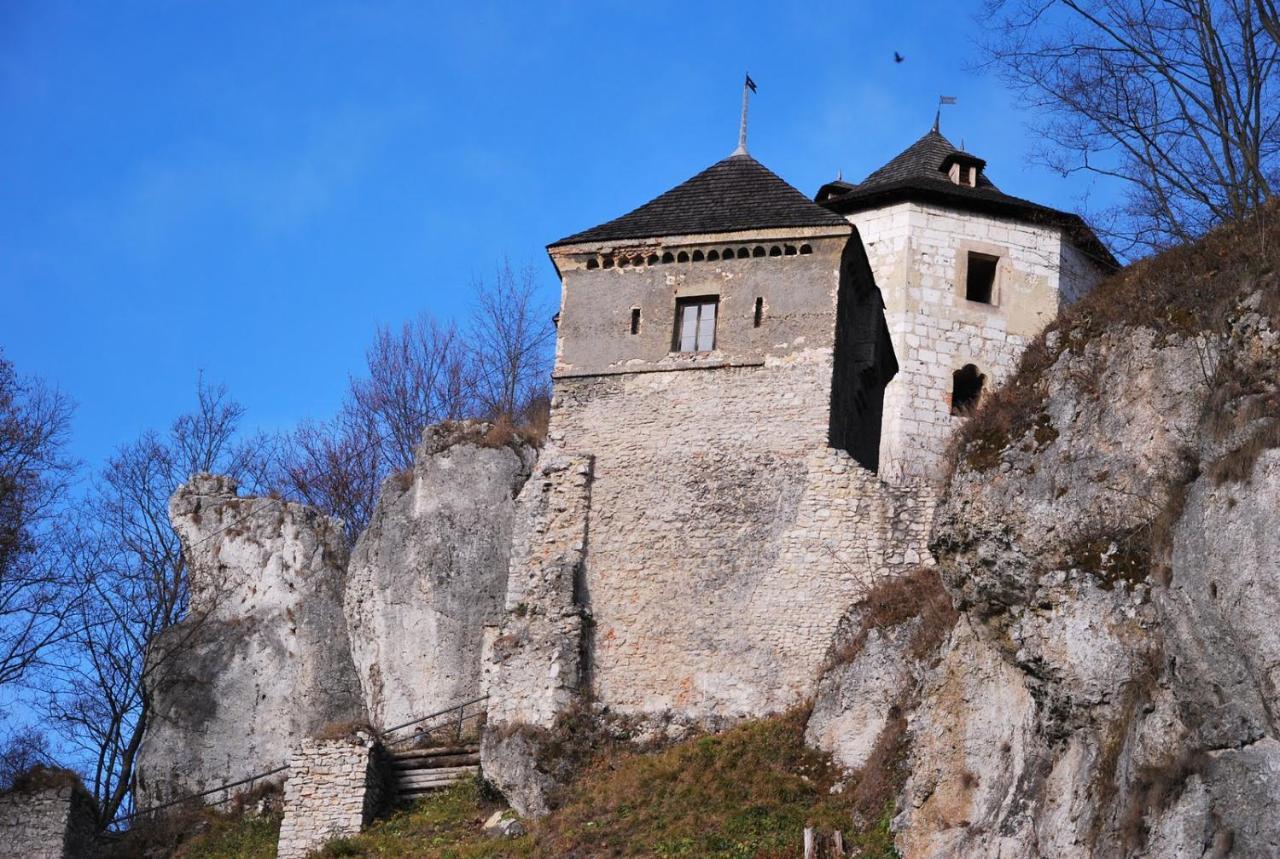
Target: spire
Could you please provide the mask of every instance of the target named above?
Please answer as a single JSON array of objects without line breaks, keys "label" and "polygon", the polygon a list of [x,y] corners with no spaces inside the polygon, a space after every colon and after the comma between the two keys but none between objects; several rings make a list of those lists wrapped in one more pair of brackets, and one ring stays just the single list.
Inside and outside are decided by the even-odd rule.
[{"label": "spire", "polygon": [[731,155],[747,155],[747,125],[749,93],[757,92],[757,86],[748,73],[745,77],[743,88],[741,115],[738,146]]}]

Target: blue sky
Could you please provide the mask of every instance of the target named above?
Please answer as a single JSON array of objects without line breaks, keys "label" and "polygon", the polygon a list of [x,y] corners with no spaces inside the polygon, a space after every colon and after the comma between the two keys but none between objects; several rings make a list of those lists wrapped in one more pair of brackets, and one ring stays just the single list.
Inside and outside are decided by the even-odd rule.
[{"label": "blue sky", "polygon": [[550,304],[558,294],[544,244],[633,208],[729,153],[736,143],[742,73],[748,68],[760,88],[751,110],[751,153],[807,194],[838,173],[857,180],[927,131],[940,93],[959,97],[944,113],[943,133],[989,161],[988,172],[1005,191],[1063,208],[1078,208],[1086,186],[1027,164],[1034,142],[1010,94],[989,74],[974,71],[977,2],[722,3],[90,2],[3,0],[0,13],[0,346],[19,369],[58,383],[78,404],[73,451],[92,465],[146,428],[164,426],[191,403],[197,373],[226,384],[249,409],[249,425],[271,430],[332,413],[377,324],[397,324],[425,310],[446,318],[467,313],[469,283],[492,272],[504,257],[535,266]]}]

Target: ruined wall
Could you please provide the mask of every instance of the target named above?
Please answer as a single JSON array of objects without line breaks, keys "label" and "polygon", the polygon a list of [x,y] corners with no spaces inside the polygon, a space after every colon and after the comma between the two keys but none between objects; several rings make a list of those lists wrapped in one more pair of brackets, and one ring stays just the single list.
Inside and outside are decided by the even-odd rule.
[{"label": "ruined wall", "polygon": [[334,740],[302,739],[291,756],[289,776],[284,793],[284,812],[278,839],[277,859],[303,859],[329,840],[357,834],[371,822],[380,809],[385,796],[385,777],[380,764],[380,749],[371,736],[362,734],[350,738]]},{"label": "ruined wall", "polygon": [[475,422],[430,426],[417,452],[412,474],[393,476],[384,486],[371,522],[354,547],[347,575],[344,604],[353,655],[371,722],[385,729],[479,696],[483,629],[499,622],[506,593],[514,500],[526,478],[537,451],[516,440],[503,444],[485,440],[491,425]]},{"label": "ruined wall", "polygon": [[237,497],[234,480],[200,474],[178,490],[170,502],[170,519],[183,542],[191,590],[189,617],[163,634],[149,655],[153,712],[139,757],[139,805],[143,807],[239,779],[285,764],[295,741],[331,722],[348,722],[365,718],[359,682],[351,658],[341,603],[347,558],[340,523],[304,506],[275,499]]},{"label": "ruined wall", "polygon": [[[902,203],[849,216],[863,239],[873,271],[885,300],[887,319],[901,372],[886,388],[880,474],[891,483],[938,479],[947,440],[962,418],[951,415],[952,372],[972,362],[986,377],[985,390],[995,389],[1013,370],[1027,342],[1055,318],[1061,307],[1092,287],[1100,273],[1053,228],[915,203]],[[1001,257],[992,305],[969,301],[965,297],[965,273],[969,251]]]},{"label": "ruined wall", "polygon": [[481,761],[486,777],[499,788],[522,816],[546,814],[559,779],[542,765],[538,738],[554,727],[558,716],[572,708],[584,690],[590,614],[582,590],[583,563],[587,549],[587,526],[592,480],[592,459],[549,448],[545,450],[518,501],[506,611],[500,626],[492,630],[491,657],[486,664],[485,690],[488,695],[488,727],[481,746]]},{"label": "ruined wall", "polygon": [[18,790],[0,794],[0,855],[24,859],[92,859],[100,853],[95,840],[97,826],[93,800],[79,784],[28,791]]}]

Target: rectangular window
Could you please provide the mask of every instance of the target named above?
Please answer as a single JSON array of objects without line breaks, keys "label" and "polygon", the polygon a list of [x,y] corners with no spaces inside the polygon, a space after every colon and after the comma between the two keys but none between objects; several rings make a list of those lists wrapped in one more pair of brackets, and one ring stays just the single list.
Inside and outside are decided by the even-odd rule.
[{"label": "rectangular window", "polygon": [[999,258],[992,256],[970,252],[968,256],[968,261],[966,281],[966,298],[971,301],[991,304]]},{"label": "rectangular window", "polygon": [[631,312],[630,331],[631,335],[637,335],[639,332],[641,316],[641,310],[638,308],[632,308]]},{"label": "rectangular window", "polygon": [[762,325],[763,317],[763,297],[757,297],[755,303],[753,321],[754,327],[758,328]]},{"label": "rectangular window", "polygon": [[718,297],[698,297],[677,300],[677,307],[674,346],[675,351],[688,353],[712,351],[715,347],[715,335]]}]

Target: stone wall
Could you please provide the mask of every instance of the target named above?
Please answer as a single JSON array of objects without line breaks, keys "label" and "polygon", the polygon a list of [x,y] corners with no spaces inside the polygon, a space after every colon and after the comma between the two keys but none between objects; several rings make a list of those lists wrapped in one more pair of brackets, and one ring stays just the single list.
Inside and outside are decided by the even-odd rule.
[{"label": "stone wall", "polygon": [[[590,613],[583,671],[598,702],[617,713],[689,719],[712,724],[784,710],[812,694],[823,655],[840,618],[874,580],[928,559],[925,541],[932,505],[930,490],[888,487],[830,442],[841,422],[832,420],[833,399],[860,400],[854,387],[833,395],[837,306],[845,289],[872,289],[866,259],[847,250],[857,235],[839,234],[780,241],[806,253],[585,272],[579,261],[556,250],[564,284],[550,438],[567,453],[592,457],[589,510],[580,526],[586,538],[576,602]],[[670,353],[675,300],[684,295],[718,295],[721,307],[714,351],[690,356]],[[860,374],[866,361],[892,367],[890,354],[877,359],[880,301],[847,304],[846,326],[859,341],[848,357],[848,374]],[[545,725],[547,713],[526,701],[502,702],[495,691],[490,715],[503,707]],[[632,334],[628,323],[631,306],[660,330]],[[764,300],[760,326],[749,313],[758,297]],[[513,557],[511,583],[526,577]]]},{"label": "stone wall", "polygon": [[[984,390],[992,390],[1009,377],[1028,341],[1056,317],[1060,309],[1091,288],[1102,272],[1065,239],[1060,229],[915,203],[904,203],[850,215],[865,244],[872,269],[886,304],[886,314],[900,370],[886,388],[880,474],[890,482],[937,481],[947,442],[961,418],[951,415],[952,372],[970,363],[986,376]],[[969,251],[1000,257],[992,305],[965,299],[965,267]]]},{"label": "stone wall", "polygon": [[546,814],[559,779],[544,768],[538,740],[554,727],[558,716],[577,704],[584,689],[589,612],[583,604],[583,562],[587,548],[587,524],[591,490],[592,458],[567,455],[555,449],[546,449],[518,502],[505,618],[490,647],[491,657],[487,662],[488,724],[480,750],[485,776],[500,789],[521,815]]},{"label": "stone wall", "polygon": [[269,498],[239,498],[232,480],[203,474],[181,487],[170,502],[170,517],[183,542],[190,577],[191,601],[188,617],[161,636],[149,656],[152,669],[148,686],[155,706],[139,756],[139,807],[198,792],[287,764],[293,742],[332,722],[351,722],[365,719],[359,682],[351,658],[341,605],[347,557],[340,523],[305,506]]},{"label": "stone wall", "polygon": [[477,422],[428,427],[417,453],[412,475],[393,476],[384,486],[371,522],[355,546],[347,573],[344,606],[355,664],[360,677],[370,720],[383,729],[479,696],[483,630],[500,622],[505,597],[515,499],[528,474],[537,451],[516,441],[495,446],[483,440],[491,425]]},{"label": "stone wall", "polygon": [[68,785],[30,791],[14,791],[0,795],[0,855],[24,859],[90,859],[100,854],[95,841],[96,819],[92,799],[82,787]]},{"label": "stone wall", "polygon": [[289,777],[285,784],[284,809],[277,850],[278,859],[301,859],[330,840],[358,834],[376,815],[385,797],[384,776],[380,763],[381,750],[372,737],[362,734],[354,738],[334,740],[304,739],[295,749],[290,761]]},{"label": "stone wall", "polygon": [[595,696],[610,707],[629,713],[678,712],[706,719],[751,716],[786,709],[811,693],[822,657],[841,616],[874,579],[928,559],[926,541],[932,503],[928,492],[887,487],[846,453],[826,447],[826,403],[830,395],[831,353],[815,350],[762,367],[557,381],[551,438],[595,456],[582,593],[594,619],[589,669]]}]

